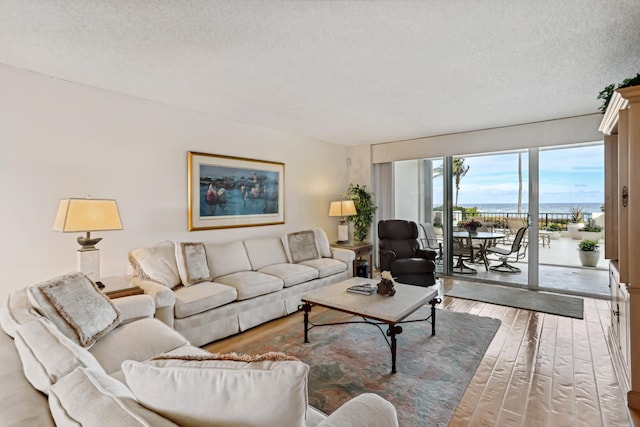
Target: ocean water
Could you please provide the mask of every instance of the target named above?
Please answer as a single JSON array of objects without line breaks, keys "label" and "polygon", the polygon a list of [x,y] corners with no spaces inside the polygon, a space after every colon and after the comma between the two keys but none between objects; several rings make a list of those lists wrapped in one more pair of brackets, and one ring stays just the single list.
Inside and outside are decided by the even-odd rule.
[{"label": "ocean water", "polygon": [[[578,207],[582,208],[583,213],[596,213],[601,212],[602,203],[540,203],[539,208],[539,213],[570,213],[572,208]],[[517,213],[517,204],[496,203],[494,204],[461,204],[459,205],[468,208],[477,207],[480,214],[481,213]],[[522,207],[523,213],[528,211],[528,204],[523,202]]]}]

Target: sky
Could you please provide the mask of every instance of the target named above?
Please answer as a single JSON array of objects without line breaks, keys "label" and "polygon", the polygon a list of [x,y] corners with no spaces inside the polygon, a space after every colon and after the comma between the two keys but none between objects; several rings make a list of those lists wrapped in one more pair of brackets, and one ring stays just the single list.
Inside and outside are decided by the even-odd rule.
[{"label": "sky", "polygon": [[[547,150],[540,150],[539,158],[540,174],[539,203],[604,203],[604,146],[599,145]],[[517,204],[518,190],[518,153],[485,156],[464,156],[465,164],[469,165],[469,171],[461,180],[457,204],[465,206],[477,204],[508,203]],[[525,152],[522,156],[523,178],[523,204],[528,200],[528,156]],[[434,181],[434,194],[442,194],[441,178]],[[442,163],[433,162],[435,167]],[[455,201],[455,188],[453,196]]]}]

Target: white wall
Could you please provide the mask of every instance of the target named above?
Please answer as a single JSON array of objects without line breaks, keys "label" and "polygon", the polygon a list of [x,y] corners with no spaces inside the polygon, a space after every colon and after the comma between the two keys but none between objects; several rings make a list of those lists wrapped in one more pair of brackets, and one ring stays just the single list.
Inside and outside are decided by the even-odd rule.
[{"label": "white wall", "polygon": [[[328,204],[348,187],[347,147],[313,141],[273,130],[230,121],[130,97],[78,85],[7,67],[0,66],[0,193],[2,200],[3,243],[0,250],[0,294],[75,270],[76,266],[77,235],[54,232],[51,228],[59,200],[63,198],[91,196],[117,199],[125,230],[91,234],[104,239],[100,245],[103,276],[125,274],[128,250],[163,240],[224,241],[247,237],[271,236],[312,226],[324,227],[332,241],[337,238],[337,219],[328,217]],[[187,232],[187,151],[195,151],[285,162],[285,225]]]}]

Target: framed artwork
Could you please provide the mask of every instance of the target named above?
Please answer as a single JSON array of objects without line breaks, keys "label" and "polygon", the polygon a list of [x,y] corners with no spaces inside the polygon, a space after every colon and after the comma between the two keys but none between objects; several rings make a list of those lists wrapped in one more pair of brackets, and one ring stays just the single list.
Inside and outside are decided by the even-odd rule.
[{"label": "framed artwork", "polygon": [[188,152],[188,221],[189,231],[212,229],[271,225],[284,223],[284,163],[194,152]]}]

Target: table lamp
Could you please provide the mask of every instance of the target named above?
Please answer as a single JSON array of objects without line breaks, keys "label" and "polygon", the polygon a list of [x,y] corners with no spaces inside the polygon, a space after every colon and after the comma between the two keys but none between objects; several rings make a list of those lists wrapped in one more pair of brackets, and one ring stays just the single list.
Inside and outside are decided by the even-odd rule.
[{"label": "table lamp", "polygon": [[73,198],[60,200],[58,209],[52,229],[66,233],[81,232],[86,232],[86,236],[79,236],[77,240],[81,247],[78,251],[77,257],[78,269],[97,284],[100,289],[104,287],[100,281],[100,259],[99,250],[94,246],[103,238],[91,238],[90,232],[96,231],[123,230],[116,201],[111,199]]},{"label": "table lamp", "polygon": [[357,213],[354,202],[351,200],[344,200],[340,201],[335,201],[330,204],[329,216],[334,217],[342,217],[338,226],[338,243],[348,243],[348,225],[345,217],[350,216],[358,214]]}]

